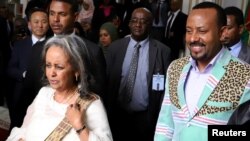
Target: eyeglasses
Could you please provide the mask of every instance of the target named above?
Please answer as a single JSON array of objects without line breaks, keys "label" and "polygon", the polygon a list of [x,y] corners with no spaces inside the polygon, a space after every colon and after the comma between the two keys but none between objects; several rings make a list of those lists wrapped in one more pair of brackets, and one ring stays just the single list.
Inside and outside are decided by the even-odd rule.
[{"label": "eyeglasses", "polygon": [[135,18],[133,19],[132,19],[129,21],[133,24],[138,24],[136,23],[143,24],[148,24],[149,20],[145,19],[141,19]]}]

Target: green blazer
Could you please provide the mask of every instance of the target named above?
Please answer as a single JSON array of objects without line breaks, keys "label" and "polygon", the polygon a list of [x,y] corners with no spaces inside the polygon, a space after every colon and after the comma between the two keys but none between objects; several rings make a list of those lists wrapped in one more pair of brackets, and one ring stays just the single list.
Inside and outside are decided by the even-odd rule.
[{"label": "green blazer", "polygon": [[208,140],[208,130],[207,132],[208,125],[223,125],[227,124],[229,118],[234,110],[242,103],[250,99],[250,66],[239,59],[231,55],[229,51],[223,48],[222,56],[217,60],[212,69],[196,107],[194,114],[189,113],[185,98],[184,88],[190,68],[191,68],[190,57],[185,57],[172,62],[167,72],[166,85],[166,89],[161,109],[155,131],[154,141],[167,141],[171,140],[178,141],[204,141]]}]

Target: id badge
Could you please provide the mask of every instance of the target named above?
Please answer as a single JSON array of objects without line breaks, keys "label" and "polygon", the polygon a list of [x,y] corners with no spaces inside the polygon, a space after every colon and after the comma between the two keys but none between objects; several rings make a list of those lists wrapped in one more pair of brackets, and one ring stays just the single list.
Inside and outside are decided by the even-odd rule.
[{"label": "id badge", "polygon": [[164,90],[164,75],[156,74],[154,75],[153,76],[153,80],[152,89],[157,91],[161,91]]}]

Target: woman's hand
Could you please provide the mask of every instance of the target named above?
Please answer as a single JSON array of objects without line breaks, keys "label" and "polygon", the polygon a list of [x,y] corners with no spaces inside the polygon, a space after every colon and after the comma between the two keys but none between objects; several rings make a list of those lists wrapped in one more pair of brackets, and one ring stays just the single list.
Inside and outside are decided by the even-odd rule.
[{"label": "woman's hand", "polygon": [[66,117],[74,129],[78,130],[79,129],[83,127],[84,123],[83,123],[84,121],[82,119],[83,114],[81,110],[81,108],[79,104],[75,103],[76,104],[70,104],[67,109],[66,113]]}]

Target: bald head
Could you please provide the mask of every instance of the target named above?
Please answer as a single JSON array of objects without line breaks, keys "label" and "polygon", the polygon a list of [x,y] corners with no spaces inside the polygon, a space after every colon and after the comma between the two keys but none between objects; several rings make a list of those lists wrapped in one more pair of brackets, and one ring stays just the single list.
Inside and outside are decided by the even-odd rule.
[{"label": "bald head", "polygon": [[152,15],[151,11],[146,8],[138,8],[134,10],[132,14],[132,16],[136,13],[144,13],[146,17],[147,17],[149,22],[152,23],[153,19],[153,15]]},{"label": "bald head", "polygon": [[131,19],[129,23],[130,30],[131,32],[131,36],[134,40],[139,41],[141,41],[145,39],[149,36],[153,18],[152,14],[148,9],[144,8],[138,8],[134,10],[132,14]]}]

